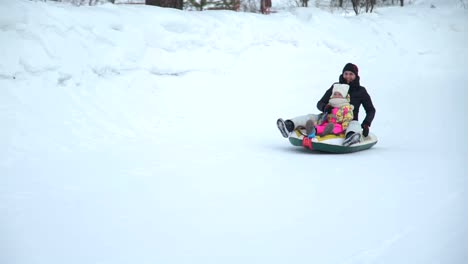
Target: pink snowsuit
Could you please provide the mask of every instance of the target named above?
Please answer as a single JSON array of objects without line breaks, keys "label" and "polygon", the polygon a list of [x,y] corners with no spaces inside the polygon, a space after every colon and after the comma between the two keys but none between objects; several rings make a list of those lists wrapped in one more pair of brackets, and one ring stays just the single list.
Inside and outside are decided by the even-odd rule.
[{"label": "pink snowsuit", "polygon": [[327,115],[327,120],[321,124],[317,125],[316,126],[316,130],[318,135],[323,134],[324,130],[328,123],[334,123],[333,134],[340,134],[344,132],[347,128],[349,124],[349,122],[353,120],[353,112],[351,106],[352,105],[348,105],[341,107],[342,108],[336,107],[332,108],[332,112],[331,113]]}]

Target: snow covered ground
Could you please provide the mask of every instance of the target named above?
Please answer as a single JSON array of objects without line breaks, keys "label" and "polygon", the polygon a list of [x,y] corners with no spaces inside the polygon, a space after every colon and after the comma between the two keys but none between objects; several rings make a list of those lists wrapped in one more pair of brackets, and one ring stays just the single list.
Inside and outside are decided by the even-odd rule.
[{"label": "snow covered ground", "polygon": [[[407,7],[376,8],[375,13],[356,16],[332,13],[312,7],[281,11],[270,16],[226,11],[190,12],[146,6],[110,5],[88,7],[48,2],[0,0],[0,263],[10,264],[63,263],[223,263],[340,263],[465,263],[468,258],[467,178],[467,127],[468,11],[460,7],[460,1],[420,0]],[[346,155],[314,154],[290,145],[276,129],[275,119],[316,112],[315,103],[338,77],[346,62],[355,62],[360,68],[361,82],[372,96],[377,112],[371,131],[379,137],[379,143],[370,150]]]}]

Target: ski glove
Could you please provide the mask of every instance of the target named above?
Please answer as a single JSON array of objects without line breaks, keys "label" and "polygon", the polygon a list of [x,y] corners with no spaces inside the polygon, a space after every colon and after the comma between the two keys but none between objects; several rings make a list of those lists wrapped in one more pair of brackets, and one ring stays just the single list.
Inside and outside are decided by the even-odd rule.
[{"label": "ski glove", "polygon": [[364,137],[367,137],[369,134],[369,125],[365,124],[364,124],[361,126],[363,130],[362,133]]},{"label": "ski glove", "polygon": [[329,104],[325,105],[325,107],[323,109],[324,114],[325,112],[330,113],[331,113],[332,107],[330,104]]}]

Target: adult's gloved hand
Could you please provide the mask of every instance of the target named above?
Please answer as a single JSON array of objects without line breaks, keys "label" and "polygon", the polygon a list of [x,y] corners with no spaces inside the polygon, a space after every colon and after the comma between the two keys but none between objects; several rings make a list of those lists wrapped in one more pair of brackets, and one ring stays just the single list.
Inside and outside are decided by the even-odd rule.
[{"label": "adult's gloved hand", "polygon": [[330,104],[329,104],[325,105],[325,106],[323,110],[324,114],[326,111],[327,113],[331,113],[332,107]]},{"label": "adult's gloved hand", "polygon": [[361,126],[363,130],[362,133],[364,137],[367,137],[369,134],[369,125],[365,124],[362,124]]}]

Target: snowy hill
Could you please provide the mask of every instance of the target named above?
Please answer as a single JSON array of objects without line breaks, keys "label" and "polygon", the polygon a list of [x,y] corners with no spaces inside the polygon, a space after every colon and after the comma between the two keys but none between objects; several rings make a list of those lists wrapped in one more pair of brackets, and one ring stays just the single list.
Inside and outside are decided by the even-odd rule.
[{"label": "snowy hill", "polygon": [[[283,11],[267,16],[226,11],[190,12],[146,6],[106,5],[89,7],[49,2],[19,0],[0,2],[0,219],[0,263],[204,263],[463,263],[467,258],[467,140],[464,131],[467,126],[466,113],[468,53],[467,38],[468,14],[458,1],[415,1],[412,6],[379,8],[374,13],[357,16],[343,15],[312,7]],[[312,154],[290,145],[276,129],[275,119],[316,112],[315,103],[338,77],[346,62],[355,62],[360,68],[361,83],[371,95],[378,112],[370,130],[379,137],[379,143],[370,150],[348,155]]]}]

